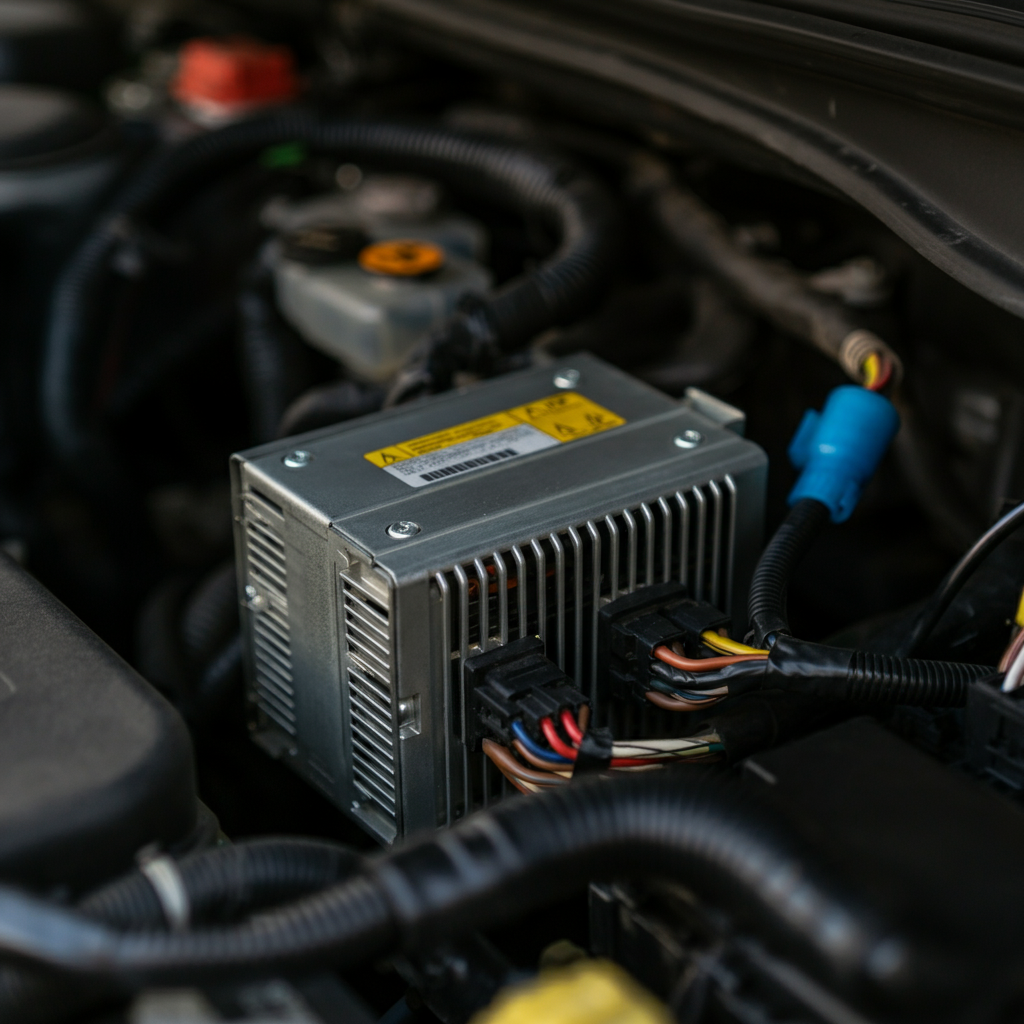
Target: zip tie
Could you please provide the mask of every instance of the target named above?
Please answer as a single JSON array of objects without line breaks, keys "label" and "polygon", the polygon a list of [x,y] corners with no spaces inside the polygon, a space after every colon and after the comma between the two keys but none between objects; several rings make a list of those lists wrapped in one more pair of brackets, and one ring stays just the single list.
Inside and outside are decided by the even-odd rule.
[{"label": "zip tie", "polygon": [[179,869],[175,861],[167,855],[158,855],[141,860],[139,869],[152,886],[171,931],[178,932],[187,930],[190,923],[191,909],[189,896]]}]

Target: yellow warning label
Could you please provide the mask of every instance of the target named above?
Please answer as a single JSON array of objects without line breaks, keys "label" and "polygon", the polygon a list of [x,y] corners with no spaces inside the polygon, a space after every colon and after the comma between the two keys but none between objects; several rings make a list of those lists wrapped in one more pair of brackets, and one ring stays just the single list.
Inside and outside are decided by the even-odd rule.
[{"label": "yellow warning label", "polygon": [[546,398],[376,451],[366,453],[365,458],[383,469],[399,462],[448,448],[514,427],[526,424],[563,443],[626,424],[626,420],[575,392],[563,392]]}]

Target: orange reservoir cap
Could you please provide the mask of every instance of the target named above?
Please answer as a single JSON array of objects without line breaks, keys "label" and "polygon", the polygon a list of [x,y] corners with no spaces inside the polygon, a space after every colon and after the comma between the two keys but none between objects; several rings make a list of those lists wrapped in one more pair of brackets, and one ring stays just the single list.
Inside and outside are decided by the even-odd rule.
[{"label": "orange reservoir cap", "polygon": [[437,245],[426,241],[403,239],[378,242],[365,247],[359,254],[358,259],[359,264],[365,271],[386,276],[401,277],[420,277],[443,268],[445,261],[445,254],[443,249]]}]

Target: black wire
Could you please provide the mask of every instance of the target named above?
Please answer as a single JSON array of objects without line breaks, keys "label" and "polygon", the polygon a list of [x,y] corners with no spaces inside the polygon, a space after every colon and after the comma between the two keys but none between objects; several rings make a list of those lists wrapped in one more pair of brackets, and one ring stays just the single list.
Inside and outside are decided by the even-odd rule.
[{"label": "black wire", "polygon": [[896,651],[897,656],[906,657],[913,655],[931,634],[944,614],[965,584],[992,551],[1024,523],[1024,502],[1001,518],[977,541],[950,572],[919,614],[913,626]]}]

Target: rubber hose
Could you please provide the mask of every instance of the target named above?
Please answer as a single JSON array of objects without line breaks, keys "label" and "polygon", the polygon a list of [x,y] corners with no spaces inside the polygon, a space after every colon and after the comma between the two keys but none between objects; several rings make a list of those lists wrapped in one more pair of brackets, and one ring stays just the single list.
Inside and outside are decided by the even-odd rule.
[{"label": "rubber hose", "polygon": [[239,628],[238,592],[234,560],[223,564],[206,576],[187,599],[181,617],[181,636],[185,652],[192,663],[203,664],[220,650],[224,644]]},{"label": "rubber hose", "polygon": [[241,682],[243,663],[243,644],[240,632],[232,637],[213,657],[203,670],[196,684],[192,712],[193,721],[204,724],[227,703],[233,694],[235,684]]},{"label": "rubber hose", "polygon": [[278,427],[277,436],[282,438],[342,422],[377,411],[383,402],[384,394],[376,387],[358,384],[349,380],[343,380],[313,388],[298,397],[287,409]]},{"label": "rubber hose", "polygon": [[369,159],[440,177],[554,228],[560,240],[557,250],[533,270],[505,284],[477,307],[455,317],[453,334],[465,341],[512,351],[542,330],[579,315],[600,298],[601,287],[616,257],[617,213],[605,186],[578,171],[561,158],[447,130],[398,124],[324,119],[305,112],[293,111],[234,125],[196,137],[156,156],[137,176],[74,255],[56,286],[44,347],[41,403],[47,432],[56,454],[70,465],[91,447],[84,392],[93,376],[86,367],[91,316],[108,258],[117,245],[133,234],[132,219],[152,212],[196,177],[206,176],[277,143],[300,142],[315,150],[338,152],[350,159]]},{"label": "rubber hose", "polygon": [[678,879],[751,924],[772,930],[782,941],[799,946],[840,982],[898,988],[916,977],[917,958],[899,937],[888,934],[866,907],[835,882],[783,822],[763,815],[748,793],[733,781],[666,770],[654,776],[595,777],[478,813],[453,828],[374,858],[363,876],[240,925],[178,934],[120,932],[15,890],[0,887],[0,951],[87,978],[99,977],[132,985],[156,985],[327,964],[337,968],[383,953],[400,941],[414,947],[486,924],[489,928],[581,888],[591,879],[650,875]]},{"label": "rubber hose", "polygon": [[270,298],[259,285],[242,291],[238,305],[241,332],[243,377],[250,413],[253,442],[259,444],[276,438],[278,425],[290,401],[288,364],[280,327]]},{"label": "rubber hose", "polygon": [[754,648],[763,648],[772,645],[776,636],[789,634],[787,607],[787,589],[796,568],[829,518],[829,509],[816,499],[807,498],[799,501],[793,506],[765,549],[754,572],[748,602],[748,615]]}]

